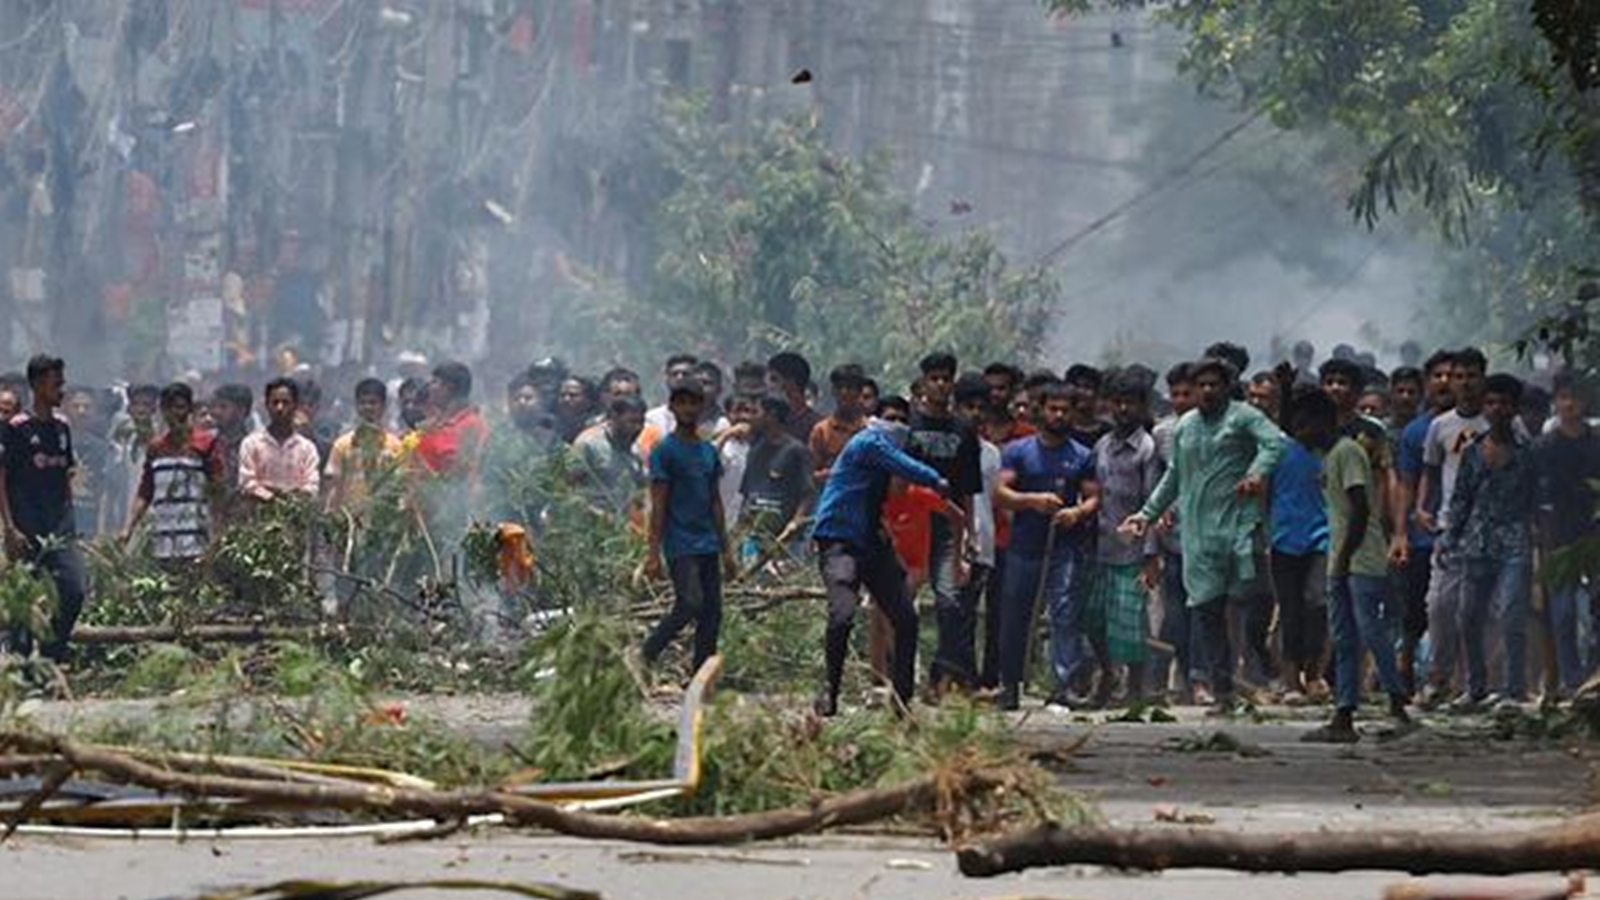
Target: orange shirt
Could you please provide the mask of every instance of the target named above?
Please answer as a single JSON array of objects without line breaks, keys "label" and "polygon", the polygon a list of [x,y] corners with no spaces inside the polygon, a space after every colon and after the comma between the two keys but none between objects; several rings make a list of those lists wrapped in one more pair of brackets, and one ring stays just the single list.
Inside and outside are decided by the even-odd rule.
[{"label": "orange shirt", "polygon": [[931,528],[932,516],[944,508],[944,500],[933,490],[917,486],[911,486],[901,491],[891,493],[884,505],[883,520],[886,529],[889,533],[897,554],[907,572],[920,580],[926,576],[931,552]]}]

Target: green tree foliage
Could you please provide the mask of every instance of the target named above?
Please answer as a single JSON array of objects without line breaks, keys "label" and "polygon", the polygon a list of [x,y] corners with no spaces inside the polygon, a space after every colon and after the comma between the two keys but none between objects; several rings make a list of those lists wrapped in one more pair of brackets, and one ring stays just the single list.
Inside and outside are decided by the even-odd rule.
[{"label": "green tree foliage", "polygon": [[617,334],[618,346],[597,348],[650,370],[668,353],[682,349],[721,359],[757,358],[777,349],[796,349],[823,363],[853,359],[894,376],[908,375],[927,347],[948,347],[965,359],[1030,358],[1038,351],[1057,288],[1046,273],[1011,268],[988,234],[977,232],[944,238],[929,231],[890,187],[884,159],[854,160],[831,149],[815,116],[772,119],[739,126],[715,123],[698,102],[685,100],[666,107],[653,137],[671,185],[653,212],[656,253],[648,281],[632,290],[597,277],[572,300],[567,347]]},{"label": "green tree foliage", "polygon": [[[1361,164],[1350,176],[1349,207],[1369,227],[1381,216],[1413,210],[1431,215],[1454,246],[1442,306],[1462,328],[1446,328],[1450,336],[1511,341],[1535,327],[1542,316],[1566,303],[1595,264],[1592,235],[1600,207],[1600,143],[1594,135],[1600,112],[1590,91],[1597,43],[1593,4],[1562,0],[1177,0],[1156,13],[1186,36],[1182,66],[1202,88],[1263,112],[1281,127],[1328,133],[1355,144]],[[1045,0],[1058,13],[1082,12],[1093,0]]]}]

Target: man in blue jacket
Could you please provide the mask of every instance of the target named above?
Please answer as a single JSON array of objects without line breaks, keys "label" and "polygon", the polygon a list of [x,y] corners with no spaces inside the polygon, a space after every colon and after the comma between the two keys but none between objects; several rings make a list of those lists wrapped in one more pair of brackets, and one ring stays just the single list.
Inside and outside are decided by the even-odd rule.
[{"label": "man in blue jacket", "polygon": [[893,626],[892,682],[901,706],[908,705],[913,691],[918,630],[917,614],[906,586],[906,577],[880,519],[892,476],[948,494],[950,487],[937,471],[911,457],[904,449],[910,431],[906,425],[873,418],[866,429],[851,438],[834,463],[816,508],[814,535],[829,605],[825,645],[827,682],[825,692],[814,705],[819,716],[835,716],[851,629],[863,585]]}]

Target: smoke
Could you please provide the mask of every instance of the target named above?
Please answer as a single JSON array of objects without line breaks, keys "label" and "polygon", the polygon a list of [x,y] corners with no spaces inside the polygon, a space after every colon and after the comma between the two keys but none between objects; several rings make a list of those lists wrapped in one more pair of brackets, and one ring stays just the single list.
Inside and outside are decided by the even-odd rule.
[{"label": "smoke", "polygon": [[354,3],[308,0],[290,4],[86,4],[52,13],[33,3],[0,8],[0,30],[16,36],[0,64],[0,196],[10,213],[0,225],[7,366],[42,348],[66,354],[75,378],[157,380],[213,368],[256,381],[290,348],[303,360],[390,375],[401,350],[467,358],[498,376],[546,353],[585,359],[599,354],[549,339],[575,284],[613,283],[646,297],[654,265],[651,217],[670,185],[647,140],[654,111],[667,90],[705,91],[715,119],[734,123],[809,107],[840,150],[892,155],[900,188],[934,229],[991,228],[1014,265],[1048,262],[1064,288],[1049,347],[1055,360],[1145,357],[1156,364],[1224,336],[1267,354],[1275,342],[1399,344],[1436,275],[1433,246],[1389,227],[1367,234],[1343,211],[1353,159],[1316,138],[1285,134],[1224,102],[1200,97],[1178,69],[1181,38],[1140,11],[1052,21],[1036,3],[871,0],[830,6],[827,16],[780,15],[775,4],[727,3],[700,16],[630,4]]}]

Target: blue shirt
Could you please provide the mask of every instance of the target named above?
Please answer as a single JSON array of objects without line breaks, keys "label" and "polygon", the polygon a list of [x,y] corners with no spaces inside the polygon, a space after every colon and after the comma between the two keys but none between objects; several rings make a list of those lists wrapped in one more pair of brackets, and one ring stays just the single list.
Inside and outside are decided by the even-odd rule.
[{"label": "blue shirt", "polygon": [[1272,475],[1270,500],[1272,549],[1280,553],[1298,556],[1328,552],[1329,530],[1321,483],[1322,464],[1318,456],[1296,440],[1284,441],[1284,452]]},{"label": "blue shirt", "polygon": [[[1002,470],[1013,473],[1012,490],[1022,493],[1055,493],[1065,505],[1076,505],[1083,482],[1093,480],[1095,475],[1093,452],[1070,438],[1056,447],[1047,447],[1037,434],[1007,444],[1002,453]],[[1038,559],[1044,555],[1051,527],[1049,515],[1026,510],[1014,512],[1011,541],[1007,551]],[[1095,520],[1090,518],[1088,529],[1081,527],[1057,534],[1053,554],[1064,554],[1077,549],[1092,528]]]},{"label": "blue shirt", "polygon": [[816,507],[813,538],[842,542],[862,552],[874,552],[888,547],[881,523],[883,505],[892,475],[924,487],[936,487],[942,478],[935,469],[917,460],[901,449],[884,433],[870,427],[859,432],[849,440],[833,464]]},{"label": "blue shirt", "polygon": [[718,555],[723,548],[713,515],[722,468],[719,456],[712,444],[702,441],[687,442],[672,433],[662,439],[650,453],[651,482],[668,485],[667,512],[662,538],[662,553],[669,559],[692,555]]},{"label": "blue shirt", "polygon": [[[1402,431],[1398,446],[1396,467],[1402,477],[1409,480],[1429,477],[1424,457],[1424,451],[1429,428],[1434,419],[1432,413],[1422,413],[1410,422]],[[1408,546],[1419,549],[1432,548],[1434,536],[1416,525],[1414,509],[1407,511]],[[1431,492],[1433,511],[1437,512],[1441,493],[1438,489]]]}]

